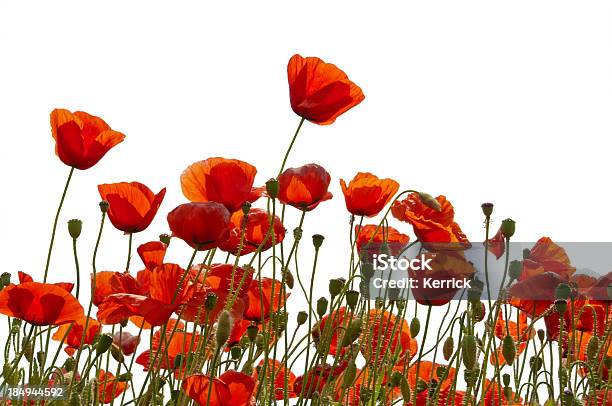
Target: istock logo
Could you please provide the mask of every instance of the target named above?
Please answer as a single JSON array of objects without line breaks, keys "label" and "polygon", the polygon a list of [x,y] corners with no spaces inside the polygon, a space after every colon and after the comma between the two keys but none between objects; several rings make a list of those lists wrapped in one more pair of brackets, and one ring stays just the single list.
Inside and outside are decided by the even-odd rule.
[{"label": "istock logo", "polygon": [[406,271],[410,270],[415,271],[431,271],[432,269],[430,264],[433,259],[430,255],[428,258],[423,254],[416,258],[411,258],[403,257],[397,258],[391,255],[385,254],[376,255],[376,254],[372,256],[373,262],[373,267],[375,271],[399,270]]}]

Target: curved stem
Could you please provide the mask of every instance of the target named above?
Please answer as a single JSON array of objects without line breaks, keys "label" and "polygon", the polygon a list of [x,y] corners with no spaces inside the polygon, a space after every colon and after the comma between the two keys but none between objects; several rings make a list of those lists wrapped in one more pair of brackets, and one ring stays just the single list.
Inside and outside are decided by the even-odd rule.
[{"label": "curved stem", "polygon": [[290,152],[296,140],[298,134],[305,120],[306,119],[302,118],[301,119],[293,137],[283,159],[281,167],[277,176],[281,175],[284,169]]}]

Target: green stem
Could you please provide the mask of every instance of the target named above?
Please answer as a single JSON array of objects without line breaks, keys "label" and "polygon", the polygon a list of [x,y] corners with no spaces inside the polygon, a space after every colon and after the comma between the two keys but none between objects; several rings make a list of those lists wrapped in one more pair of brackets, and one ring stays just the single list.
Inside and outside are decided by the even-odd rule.
[{"label": "green stem", "polygon": [[279,176],[281,175],[284,169],[290,152],[296,140],[298,134],[305,120],[306,119],[302,118],[301,119],[293,137],[289,146],[286,152],[280,169],[278,175]]}]

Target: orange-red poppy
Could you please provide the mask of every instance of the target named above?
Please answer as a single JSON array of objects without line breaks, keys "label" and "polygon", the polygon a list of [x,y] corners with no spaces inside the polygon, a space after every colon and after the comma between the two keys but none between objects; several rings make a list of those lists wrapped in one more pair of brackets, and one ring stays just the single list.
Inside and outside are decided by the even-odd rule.
[{"label": "orange-red poppy", "polygon": [[51,112],[50,120],[53,138],[56,142],[55,150],[57,155],[64,164],[78,169],[85,170],[95,165],[110,149],[123,141],[125,137],[122,133],[112,130],[109,125],[100,118],[81,111],[71,112],[64,109],[56,109]]},{"label": "orange-red poppy", "polygon": [[523,270],[520,276],[519,280],[524,280],[536,275],[546,272],[552,272],[558,275],[563,279],[567,281],[572,277],[576,269],[571,265],[570,260],[564,249],[555,243],[549,237],[542,237],[536,243],[530,251],[529,255],[523,262]]},{"label": "orange-red poppy", "polygon": [[[293,389],[296,378],[295,374],[280,361],[269,359],[267,363],[265,375],[270,381],[274,374],[274,380],[275,400],[283,400],[285,397],[285,393],[287,393],[287,398],[293,398],[297,396]],[[266,364],[265,360],[261,360],[254,372],[253,377],[257,382],[262,380],[258,377],[263,371],[264,365]],[[285,385],[285,374],[287,379],[286,386]]]},{"label": "orange-red poppy", "polygon": [[408,323],[403,319],[385,310],[373,309],[368,313],[369,321],[365,324],[369,327],[363,331],[362,336],[360,340],[361,346],[360,350],[364,357],[369,360],[374,365],[381,365],[383,360],[390,361],[395,355],[397,351],[398,357],[396,364],[404,363],[417,353],[418,345],[417,340],[411,337]]},{"label": "orange-red poppy", "polygon": [[391,200],[399,188],[399,184],[393,179],[380,179],[376,176],[370,173],[359,172],[347,185],[343,179],[340,179],[340,183],[344,196],[347,209],[352,215],[371,217],[377,215]]},{"label": "orange-red poppy", "polygon": [[0,293],[0,313],[12,317],[19,318],[31,324],[40,326],[51,325],[59,325],[72,322],[84,318],[84,313],[83,308],[76,298],[64,288],[53,284],[34,282],[26,282],[18,285],[10,285],[4,288]]},{"label": "orange-red poppy", "polygon": [[156,195],[145,185],[138,182],[121,182],[112,184],[99,184],[98,188],[101,198],[109,202],[108,216],[112,224],[118,229],[127,233],[136,233],[144,230],[149,226],[156,214],[162,202],[165,195],[166,189],[164,188]]},{"label": "orange-red poppy", "polygon": [[[72,355],[80,347],[82,338],[85,345],[92,344],[96,335],[101,331],[101,326],[99,322],[91,317],[87,323],[86,322],[87,318],[83,317],[84,318],[74,321],[73,323],[61,325],[56,331],[52,337],[53,340],[60,341],[64,340],[65,347],[64,350],[68,355]],[[85,323],[87,325],[87,329],[84,335]]]},{"label": "orange-red poppy", "polygon": [[113,344],[120,348],[121,352],[125,355],[130,355],[134,353],[136,349],[140,342],[140,336],[136,335],[132,335],[131,333],[126,331],[116,332],[113,336]]},{"label": "orange-red poppy", "polygon": [[410,223],[413,227],[414,232],[421,242],[426,243],[459,243],[463,245],[470,243],[457,223],[454,220],[454,209],[451,203],[443,195],[436,198],[440,206],[440,211],[435,210],[423,203],[417,193],[412,193],[405,200],[396,200],[392,206],[392,215],[399,220]]},{"label": "orange-red poppy", "polygon": [[303,398],[310,399],[315,392],[322,393],[323,390],[328,381],[332,381],[343,373],[347,366],[347,361],[342,361],[335,365],[323,364],[317,365],[307,371],[305,375],[297,377],[294,383],[294,391],[298,396],[302,395]]},{"label": "orange-red poppy", "polygon": [[[271,216],[264,210],[256,208],[252,208],[246,217],[242,211],[237,211],[233,213],[230,219],[232,227],[227,240],[220,244],[219,248],[224,251],[237,255],[242,241],[242,246],[241,255],[245,255],[256,251],[260,245],[262,245],[261,252],[265,251],[274,245],[282,242],[285,236],[285,229],[281,221],[276,215],[271,223]],[[268,232],[272,222],[273,231],[268,237]]]},{"label": "orange-red poppy", "polygon": [[399,252],[409,242],[410,238],[408,235],[401,233],[396,229],[390,226],[384,227],[371,224],[359,227],[355,225],[356,242],[357,250],[362,252],[362,249],[370,247],[376,249],[384,242],[387,243],[392,252],[396,250]]},{"label": "orange-red poppy", "polygon": [[162,265],[164,260],[167,248],[167,245],[159,241],[152,241],[142,244],[137,248],[137,252],[146,268],[151,270],[158,266]]},{"label": "orange-red poppy", "polygon": [[488,240],[487,248],[498,260],[505,252],[505,244],[506,246],[505,238],[503,235],[501,227],[494,236]]},{"label": "orange-red poppy", "polygon": [[284,204],[290,205],[304,211],[308,211],[314,209],[322,202],[331,199],[332,195],[328,190],[331,178],[328,172],[322,167],[316,164],[309,164],[296,168],[288,168],[278,177],[279,187],[278,199]]},{"label": "orange-red poppy", "polygon": [[215,157],[193,163],[181,174],[181,186],[183,193],[187,199],[193,202],[204,202],[213,201],[223,204],[231,212],[239,210],[245,202],[251,202],[257,199],[261,194],[261,189],[253,189],[253,184],[257,171],[255,167],[245,162],[235,159],[230,159]]},{"label": "orange-red poppy", "polygon": [[[251,268],[237,266],[235,267],[231,264],[213,264],[210,269],[202,271],[205,276],[204,283],[212,288],[215,293],[220,294],[228,294],[231,292],[238,297],[244,297],[249,290],[253,279],[253,269]],[[200,271],[197,266],[191,269],[191,274],[194,278]],[[240,289],[237,295],[235,291]]]},{"label": "orange-red poppy", "polygon": [[[314,343],[317,344],[320,340],[322,335],[331,335],[327,342],[329,350],[329,354],[335,356],[339,354],[338,348],[339,342],[343,337],[343,333],[353,317],[347,313],[346,307],[341,307],[338,309],[333,311],[329,314],[324,315],[311,331]],[[341,353],[343,354],[346,350],[345,348]]]},{"label": "orange-red poppy", "polygon": [[[28,282],[34,282],[32,276],[24,272],[20,271],[18,271],[18,279],[20,284]],[[71,293],[74,286],[74,284],[73,283],[65,282],[58,282],[52,284],[65,290],[70,293]]]},{"label": "orange-red poppy", "polygon": [[[195,353],[202,338],[199,334],[184,331],[182,323],[172,319],[173,323],[168,326],[163,339],[159,330],[154,333],[150,349],[143,352],[136,359],[136,363],[143,366],[145,370],[154,369],[160,369],[175,370],[179,375],[184,372],[187,365],[187,356],[191,353]],[[182,356],[180,366],[176,360],[178,356]]]},{"label": "orange-red poppy", "polygon": [[195,401],[201,406],[246,406],[251,404],[252,399],[256,384],[254,379],[250,376],[243,373],[232,370],[228,370],[216,378],[211,379],[209,375],[199,374],[191,375],[183,381],[182,387],[189,397]]},{"label": "orange-red poppy", "polygon": [[347,77],[345,73],[333,64],[327,63],[316,57],[303,57],[297,54],[289,60],[287,68],[291,106],[296,114],[316,124],[325,125],[333,123],[337,117],[360,103],[365,97],[361,89]]},{"label": "orange-red poppy", "polygon": [[167,217],[169,226],[174,236],[180,238],[192,247],[201,250],[207,250],[217,246],[228,238],[230,227],[230,214],[224,205],[216,202],[199,202],[197,203],[188,203],[180,205],[170,212]]},{"label": "orange-red poppy", "polygon": [[536,333],[527,318],[526,314],[522,312],[518,312],[518,325],[515,316],[506,321],[500,311],[494,329],[495,336],[501,340],[505,338],[506,335],[510,335],[515,341],[524,342],[532,338]]},{"label": "orange-red poppy", "polygon": [[[248,301],[248,305],[244,312],[244,318],[253,321],[262,321],[270,317],[271,311],[276,312],[284,305],[286,297],[283,297],[282,290],[282,282],[273,279],[272,278],[261,278],[261,288],[258,280],[252,280],[246,295]],[[287,292],[287,297],[290,295]]]},{"label": "orange-red poppy", "polygon": [[[139,281],[129,274],[125,272],[102,271],[96,273],[95,284],[95,288],[93,298],[93,304],[99,306],[109,295],[121,293],[129,293],[133,294],[144,295],[147,290],[143,289]],[[93,273],[91,276],[92,284],[93,286]]]},{"label": "orange-red poppy", "polygon": [[122,394],[129,386],[127,382],[122,382],[118,381],[112,373],[100,369],[97,377],[98,385],[98,397],[100,402],[104,404],[110,403],[116,398]]},{"label": "orange-red poppy", "polygon": [[[407,381],[412,388],[416,388],[417,381],[422,380],[429,383],[432,378],[436,380],[436,385],[440,387],[440,392],[448,391],[457,377],[457,372],[455,368],[425,360],[421,360],[416,362],[409,367],[407,375]],[[448,369],[448,373],[445,379],[441,381],[440,380],[437,375],[438,368],[444,368]],[[401,370],[397,367],[396,370]],[[417,405],[419,403],[417,398]],[[417,369],[418,371],[418,377],[417,374]]]}]

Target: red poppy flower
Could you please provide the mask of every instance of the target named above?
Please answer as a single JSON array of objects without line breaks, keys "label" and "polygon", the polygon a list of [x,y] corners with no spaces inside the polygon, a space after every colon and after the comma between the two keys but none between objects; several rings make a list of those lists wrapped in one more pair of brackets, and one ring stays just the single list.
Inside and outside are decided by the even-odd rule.
[{"label": "red poppy flower", "polygon": [[109,202],[108,216],[112,224],[118,229],[127,233],[136,233],[144,230],[149,226],[156,214],[162,202],[165,195],[166,189],[164,188],[156,195],[146,186],[138,182],[120,182],[122,183],[106,184],[97,185],[101,198]]},{"label": "red poppy flower", "polygon": [[[494,330],[496,337],[503,341],[506,335],[510,335],[516,341],[523,342],[527,341],[533,337],[535,333],[532,327],[530,327],[531,323],[527,321],[527,316],[524,312],[519,312],[518,317],[518,323],[514,320],[505,320],[501,312],[500,311]],[[510,317],[511,319],[515,319],[515,317]]]},{"label": "red poppy flower", "polygon": [[490,252],[498,259],[505,253],[505,238],[503,235],[501,227],[494,236],[488,240],[488,244],[487,247]]},{"label": "red poppy flower", "polygon": [[[66,344],[65,351],[68,355],[72,355],[81,346],[81,340],[84,336],[83,344],[92,344],[96,336],[101,330],[101,326],[99,322],[91,317],[87,323],[86,322],[87,319],[84,317],[69,324],[64,324],[59,327],[52,337],[53,340],[60,341],[64,340],[64,344]],[[85,323],[87,327],[86,333],[84,335]]]},{"label": "red poppy flower", "polygon": [[[218,247],[222,250],[237,255],[239,250],[241,239],[243,239],[243,245],[241,255],[245,255],[256,251],[259,246],[264,243],[261,250],[263,252],[270,248],[275,244],[282,242],[285,236],[285,229],[278,215],[274,217],[273,226],[274,233],[266,238],[270,225],[270,215],[264,210],[253,207],[245,218],[243,211],[237,211],[233,213],[230,219],[232,228],[229,234],[229,238]],[[244,229],[244,237],[241,236]]]},{"label": "red poppy flower", "polygon": [[98,397],[101,403],[105,404],[113,402],[112,400],[120,396],[129,386],[127,382],[122,382],[118,381],[112,373],[103,370],[99,370],[98,377]]},{"label": "red poppy flower", "polygon": [[[323,316],[319,322],[315,325],[311,331],[314,343],[316,344],[320,341],[321,335],[327,335],[331,334],[331,338],[328,343],[329,345],[329,354],[335,356],[339,355],[338,348],[339,342],[343,337],[343,333],[353,317],[347,313],[346,307],[341,307],[341,308]],[[343,349],[341,353],[342,355],[347,349]]]},{"label": "red poppy flower", "polygon": [[371,217],[377,215],[390,201],[398,190],[399,185],[394,179],[380,179],[376,176],[370,173],[359,172],[349,183],[347,186],[344,180],[340,178],[340,183],[344,196],[347,209],[352,215]]},{"label": "red poppy flower", "polygon": [[297,377],[294,383],[294,392],[299,395],[303,393],[303,398],[310,399],[315,392],[321,393],[327,383],[342,374],[347,366],[347,361],[342,361],[334,366],[327,364],[320,364],[313,367],[304,375]]},{"label": "red poppy flower", "polygon": [[167,217],[168,223],[173,235],[183,240],[193,248],[200,250],[207,250],[215,247],[228,238],[230,228],[229,227],[230,214],[226,208],[222,204],[214,202],[201,202],[199,203],[188,203],[180,205],[170,212]]},{"label": "red poppy flower", "polygon": [[[121,293],[129,293],[133,294],[144,295],[147,290],[143,289],[140,285],[139,281],[126,272],[103,271],[96,273],[95,288],[93,298],[93,304],[99,306],[109,295]],[[93,273],[91,276],[92,284],[93,286]]]},{"label": "red poppy flower", "polygon": [[278,199],[284,204],[288,204],[301,210],[308,211],[317,207],[319,203],[331,199],[332,195],[328,190],[331,178],[328,172],[322,167],[316,164],[308,164],[298,168],[288,168],[278,177],[279,187]]},{"label": "red poppy flower", "polygon": [[[258,280],[253,280],[250,284],[248,291],[247,290],[248,305],[244,313],[244,318],[253,321],[262,321],[270,317],[271,311],[276,312],[284,306],[285,299],[282,294],[282,282],[265,277],[261,279],[261,288]],[[290,295],[287,292],[287,297]]]},{"label": "red poppy flower", "polygon": [[[253,378],[243,373],[232,370],[228,370],[217,378],[212,379],[212,387],[210,387],[211,381],[211,377],[203,374],[197,374],[187,377],[183,382],[182,387],[189,397],[197,402],[201,406],[246,406],[250,404],[256,384]],[[208,402],[209,396],[210,391],[210,402]]]},{"label": "red poppy flower", "polygon": [[257,171],[255,167],[243,161],[216,157],[193,163],[181,174],[181,185],[183,193],[187,199],[193,202],[204,202],[213,201],[223,204],[232,213],[240,209],[245,202],[252,202],[260,196],[259,189],[253,191],[253,183]]},{"label": "red poppy flower", "polygon": [[120,348],[121,352],[125,355],[130,355],[134,353],[136,349],[140,342],[140,337],[132,334],[126,331],[116,332],[113,336],[113,344]]},{"label": "red poppy flower", "polygon": [[59,325],[72,322],[84,318],[84,313],[83,308],[76,298],[63,288],[53,284],[34,282],[26,282],[18,285],[10,285],[4,288],[0,293],[0,313],[12,317],[21,319],[31,324],[40,326],[51,325]]},{"label": "red poppy flower", "polygon": [[564,249],[555,243],[549,237],[541,237],[532,248],[528,257],[523,262],[523,270],[520,276],[519,280],[525,280],[532,276],[541,274],[545,272],[552,272],[558,275],[567,282],[575,272],[575,268],[571,265],[570,260]]},{"label": "red poppy flower", "polygon": [[[28,282],[34,282],[33,277],[28,274],[24,272],[20,271],[18,271],[18,276],[19,282],[20,284]],[[57,283],[53,283],[53,285],[57,286],[65,290],[70,293],[71,293],[74,286],[74,284],[73,283],[63,282],[59,282]]]},{"label": "red poppy flower", "polygon": [[[183,330],[184,326],[180,324],[175,328],[177,321],[173,319],[173,324],[167,328],[163,341],[159,330],[154,333],[150,350],[146,350],[136,358],[136,363],[143,366],[146,371],[152,368],[157,369],[175,370],[178,375],[184,373],[188,354],[196,352],[202,337],[196,333],[188,333]],[[180,365],[177,365],[176,358],[181,356],[183,361]],[[155,366],[152,365],[156,355]]]},{"label": "red poppy flower", "polygon": [[113,130],[101,118],[78,111],[73,113],[64,109],[56,109],[51,112],[51,123],[52,135],[56,142],[55,152],[62,162],[69,166],[83,170],[87,169],[95,165],[110,149],[124,140],[124,134]]},{"label": "red poppy flower", "polygon": [[140,245],[137,249],[137,252],[146,268],[151,270],[158,266],[162,265],[164,260],[167,248],[167,245],[159,241],[152,241]]},{"label": "red poppy flower", "polygon": [[510,303],[515,307],[523,311],[533,318],[541,315],[555,302],[555,290],[559,284],[565,281],[557,274],[550,271],[527,278],[512,285],[509,291],[511,298]]},{"label": "red poppy flower", "polygon": [[[359,228],[358,224],[355,228],[357,250],[360,252],[365,249],[370,248],[375,250],[379,248],[381,243],[385,242],[393,252],[397,250],[395,254],[399,254],[400,252],[410,240],[410,237],[389,226],[385,227],[379,227],[376,225],[366,225]],[[376,254],[381,253],[376,250]]]},{"label": "red poppy flower", "polygon": [[417,193],[412,193],[406,199],[396,201],[392,206],[392,215],[399,220],[407,222],[413,226],[414,232],[421,242],[426,243],[459,243],[462,245],[469,244],[468,238],[464,235],[459,226],[454,220],[454,209],[451,203],[443,195],[436,198],[442,210],[437,211],[429,207],[422,202]]},{"label": "red poppy flower", "polygon": [[418,347],[417,341],[411,337],[408,323],[404,320],[387,311],[383,311],[376,309],[372,309],[369,313],[368,329],[363,331],[361,339],[361,352],[365,358],[375,365],[380,365],[387,357],[394,356],[398,351],[399,357],[396,363],[403,363],[408,360],[417,353]]},{"label": "red poppy flower", "polygon": [[287,68],[291,106],[296,114],[316,124],[325,125],[333,123],[337,117],[360,103],[365,97],[359,87],[349,79],[345,73],[333,64],[327,63],[316,57],[303,57],[296,54],[289,61]]},{"label": "red poppy flower", "polygon": [[[285,397],[285,393],[287,393],[287,398],[293,398],[297,397],[296,393],[292,390],[296,379],[295,374],[279,361],[270,359],[268,361],[265,373],[269,382],[274,374],[274,380],[275,400],[283,400]],[[263,372],[263,368],[266,363],[265,360],[261,360],[254,372],[253,378],[259,382],[264,380],[259,378],[259,374]],[[285,390],[285,374],[287,377],[287,384]]]},{"label": "red poppy flower", "polygon": [[[215,293],[220,294],[229,294],[231,290],[235,295],[235,290],[240,289],[237,296],[240,297],[244,297],[250,289],[251,283],[253,280],[253,268],[243,268],[239,266],[235,267],[231,264],[214,264],[205,272],[206,276],[204,283],[212,288]],[[191,275],[195,277],[194,273],[199,272],[195,267],[191,269]]]}]

